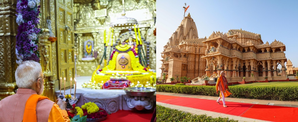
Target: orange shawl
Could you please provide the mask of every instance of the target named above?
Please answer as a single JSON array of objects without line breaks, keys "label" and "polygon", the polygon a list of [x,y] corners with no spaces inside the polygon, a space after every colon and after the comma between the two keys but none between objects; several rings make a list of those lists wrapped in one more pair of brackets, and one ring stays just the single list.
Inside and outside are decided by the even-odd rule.
[{"label": "orange shawl", "polygon": [[47,97],[35,94],[34,94],[30,96],[26,103],[26,104],[23,117],[23,122],[37,122],[36,108],[38,101],[40,101],[44,99],[48,99]]},{"label": "orange shawl", "polygon": [[[219,85],[221,85],[223,92],[224,96],[227,97],[230,95],[231,95],[231,94],[227,88],[225,87],[223,81],[224,83],[223,78],[223,76],[220,76],[217,80],[216,87],[216,91],[218,94],[218,89]],[[222,97],[221,93],[220,92],[220,97]]]}]

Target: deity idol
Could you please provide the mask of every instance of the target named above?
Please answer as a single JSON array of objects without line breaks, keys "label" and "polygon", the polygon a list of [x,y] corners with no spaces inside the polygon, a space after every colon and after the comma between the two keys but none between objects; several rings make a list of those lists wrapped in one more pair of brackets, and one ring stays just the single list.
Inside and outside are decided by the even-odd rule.
[{"label": "deity idol", "polygon": [[151,81],[152,77],[156,77],[154,72],[149,71],[149,68],[147,67],[142,66],[140,62],[140,59],[137,52],[138,50],[133,39],[130,36],[130,38],[120,44],[116,46],[110,57],[110,62],[109,60],[108,65],[101,69],[98,68],[93,74],[91,80],[97,83],[101,81],[108,81],[113,74],[124,74],[127,78],[130,81],[135,84],[137,84],[138,80],[141,84],[146,84],[147,81]]}]

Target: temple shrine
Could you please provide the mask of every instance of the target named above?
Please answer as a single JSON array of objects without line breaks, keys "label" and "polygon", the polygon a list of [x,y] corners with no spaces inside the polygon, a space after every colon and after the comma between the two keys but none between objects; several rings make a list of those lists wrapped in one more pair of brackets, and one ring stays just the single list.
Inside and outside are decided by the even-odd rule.
[{"label": "temple shrine", "polygon": [[[284,51],[286,51],[286,47],[282,42],[275,40],[270,44],[268,42],[264,43],[260,34],[250,32],[240,29],[234,29],[230,30],[226,33],[218,32],[214,32],[207,38],[199,38],[195,23],[189,13],[182,21],[177,29],[169,39],[169,42],[164,46],[164,50],[162,53],[162,64],[161,68],[162,72],[161,76],[165,76],[166,82],[171,82],[169,79],[179,77],[188,77],[195,82],[199,79],[202,79],[207,76],[210,77],[218,77],[219,71],[225,71],[227,79],[229,83],[241,81],[245,78],[245,81],[254,81],[275,80],[285,80],[287,79],[285,62],[287,61]],[[281,68],[281,73],[278,73],[278,68],[279,64]]]},{"label": "temple shrine", "polygon": [[[79,111],[74,109],[80,107],[85,110],[83,105],[91,104],[111,114],[124,110],[128,113],[135,109],[139,111],[148,111],[151,116],[155,107],[155,84],[156,75],[155,71],[156,43],[156,0],[10,0],[0,2],[0,49],[1,58],[0,63],[0,100],[8,96],[15,94],[18,89],[15,78],[16,67],[24,61],[31,60],[40,63],[44,80],[44,91],[42,95],[47,97],[54,102],[59,98],[66,100],[68,115],[74,115],[78,116]],[[97,122],[108,118],[108,121],[116,121],[117,118],[109,117],[103,117],[95,118]],[[152,119],[147,117],[140,120],[141,121]],[[88,115],[87,119],[94,119]],[[70,116],[71,119],[76,116]],[[101,111],[94,111],[98,113]],[[139,113],[132,113],[136,115]]]}]

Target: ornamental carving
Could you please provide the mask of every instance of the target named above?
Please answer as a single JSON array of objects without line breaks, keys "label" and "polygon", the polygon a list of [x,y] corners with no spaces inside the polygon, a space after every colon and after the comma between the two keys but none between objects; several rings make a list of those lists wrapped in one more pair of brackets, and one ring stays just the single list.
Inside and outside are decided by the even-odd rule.
[{"label": "ornamental carving", "polygon": [[269,45],[272,46],[285,46],[282,42],[275,40]]}]

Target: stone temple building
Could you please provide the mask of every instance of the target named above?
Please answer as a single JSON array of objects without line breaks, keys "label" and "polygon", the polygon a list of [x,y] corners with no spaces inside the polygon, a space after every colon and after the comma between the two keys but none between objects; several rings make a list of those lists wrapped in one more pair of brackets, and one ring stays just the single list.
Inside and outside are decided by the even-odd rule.
[{"label": "stone temple building", "polygon": [[164,46],[164,50],[162,53],[162,66],[161,68],[162,72],[161,76],[166,76],[167,82],[170,82],[170,78],[175,78],[180,77],[178,78],[185,76],[191,79],[205,74],[206,62],[207,61],[201,57],[205,55],[206,45],[202,42],[206,40],[206,38],[199,38],[195,22],[194,21],[191,17],[189,13],[188,16],[183,19],[181,23],[177,29],[170,38],[168,43]]},{"label": "stone temple building", "polygon": [[291,61],[291,60],[288,59],[287,63],[286,67],[287,65],[286,71],[287,69],[286,73],[287,71],[287,75],[296,75],[297,70],[298,72],[298,67],[294,67]]},{"label": "stone temple building", "polygon": [[[228,82],[236,82],[241,81],[244,76],[246,81],[263,81],[266,77],[269,80],[287,80],[285,63],[287,59],[284,52],[286,49],[285,45],[281,42],[276,40],[269,44],[268,42],[264,43],[261,38],[261,35],[246,31],[241,29],[239,30],[229,30],[228,33],[214,32],[207,38],[198,38],[197,28],[193,20],[189,14],[188,16],[183,19],[180,25],[170,38],[168,43],[164,46],[164,50],[162,53],[162,66],[161,68],[162,72],[161,76],[165,74],[168,83],[173,76],[173,78],[185,76],[191,79],[198,77],[209,76],[217,76],[221,71],[225,71]],[[277,70],[278,65],[281,65],[282,74],[278,75]]]}]

